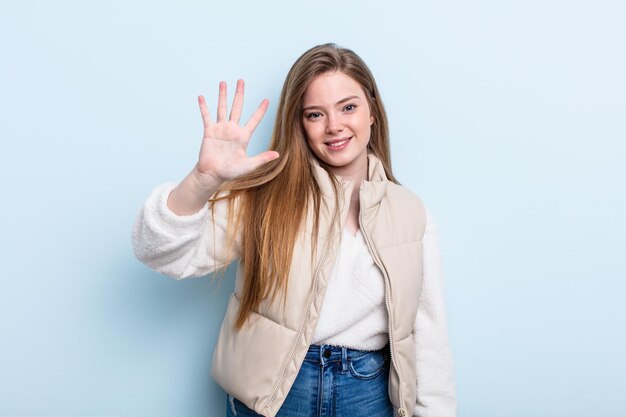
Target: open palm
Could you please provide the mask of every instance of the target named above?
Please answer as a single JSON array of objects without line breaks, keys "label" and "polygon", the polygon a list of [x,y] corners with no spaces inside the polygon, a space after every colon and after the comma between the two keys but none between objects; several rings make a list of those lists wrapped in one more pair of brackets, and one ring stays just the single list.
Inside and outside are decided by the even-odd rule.
[{"label": "open palm", "polygon": [[262,119],[269,104],[268,100],[264,100],[253,114],[245,125],[240,124],[244,95],[244,80],[238,80],[229,119],[227,119],[227,91],[225,82],[220,82],[217,115],[216,122],[212,121],[203,96],[198,97],[199,104],[204,126],[203,139],[196,168],[201,175],[211,177],[215,180],[222,181],[230,180],[248,173],[266,163],[278,158],[278,153],[274,151],[266,151],[252,157],[248,157],[246,152],[249,141],[254,131]]}]

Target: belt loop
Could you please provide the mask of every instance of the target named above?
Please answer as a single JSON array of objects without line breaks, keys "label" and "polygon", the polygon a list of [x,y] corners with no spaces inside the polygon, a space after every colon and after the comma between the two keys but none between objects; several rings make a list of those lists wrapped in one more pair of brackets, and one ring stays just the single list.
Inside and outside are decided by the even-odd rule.
[{"label": "belt loop", "polygon": [[325,346],[326,345],[322,344],[320,345],[319,346],[319,350],[318,355],[319,361],[321,366],[324,366],[325,362],[324,356],[323,355],[325,350]]},{"label": "belt loop", "polygon": [[347,353],[347,349],[346,347],[342,347],[342,372],[344,372],[345,373],[348,369]]}]

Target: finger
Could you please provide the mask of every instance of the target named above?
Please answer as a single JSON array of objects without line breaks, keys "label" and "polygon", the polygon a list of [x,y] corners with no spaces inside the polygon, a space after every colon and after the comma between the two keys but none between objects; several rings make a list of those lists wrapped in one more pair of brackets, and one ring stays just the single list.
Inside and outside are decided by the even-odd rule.
[{"label": "finger", "polygon": [[217,122],[222,122],[226,120],[227,108],[227,91],[226,82],[221,81],[219,85],[218,110],[217,108]]},{"label": "finger", "polygon": [[249,158],[248,162],[251,170],[257,169],[259,167],[280,157],[279,152],[273,151],[265,151],[253,157]]},{"label": "finger", "polygon": [[202,118],[203,122],[204,128],[208,128],[209,127],[211,123],[210,114],[207,108],[205,98],[201,95],[199,96],[198,97],[198,101]]},{"label": "finger", "polygon": [[250,118],[246,125],[246,127],[252,134],[262,119],[269,105],[269,100],[264,99],[260,105]]},{"label": "finger", "polygon": [[230,115],[230,121],[233,121],[238,124],[241,116],[243,106],[244,90],[244,81],[240,79],[237,82],[237,84]]}]

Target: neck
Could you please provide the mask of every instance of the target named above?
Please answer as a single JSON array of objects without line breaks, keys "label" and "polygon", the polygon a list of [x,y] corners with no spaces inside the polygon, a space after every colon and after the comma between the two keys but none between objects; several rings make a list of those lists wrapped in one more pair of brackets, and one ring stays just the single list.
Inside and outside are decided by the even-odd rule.
[{"label": "neck", "polygon": [[360,187],[363,181],[368,179],[368,158],[364,158],[363,160],[348,169],[341,169],[333,170],[333,174],[345,180],[353,181],[352,194],[351,192],[349,207],[345,223],[342,227],[353,235],[354,235],[359,228],[359,211],[360,203],[359,199],[360,193]]},{"label": "neck", "polygon": [[354,186],[354,190],[357,191],[364,180],[368,180],[368,158],[366,157],[361,160],[356,164],[354,166],[333,168],[331,170],[333,174],[345,180],[353,182]]}]

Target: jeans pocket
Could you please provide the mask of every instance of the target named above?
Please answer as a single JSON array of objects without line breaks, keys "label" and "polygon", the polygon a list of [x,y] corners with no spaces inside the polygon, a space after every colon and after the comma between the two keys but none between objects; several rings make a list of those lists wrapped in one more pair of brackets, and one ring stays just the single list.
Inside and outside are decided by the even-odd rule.
[{"label": "jeans pocket", "polygon": [[235,397],[227,393],[227,402],[226,417],[263,417],[259,414],[258,414],[253,410],[249,408],[243,403]]},{"label": "jeans pocket", "polygon": [[352,376],[357,379],[366,380],[374,379],[384,372],[387,365],[387,357],[380,351],[368,353],[353,359],[349,359],[349,369]]}]

